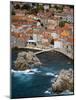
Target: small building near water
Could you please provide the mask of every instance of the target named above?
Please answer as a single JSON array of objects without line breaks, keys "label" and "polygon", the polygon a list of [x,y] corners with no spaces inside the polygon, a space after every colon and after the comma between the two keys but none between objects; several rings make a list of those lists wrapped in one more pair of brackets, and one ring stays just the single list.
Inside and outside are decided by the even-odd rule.
[{"label": "small building near water", "polygon": [[27,45],[32,45],[36,46],[37,42],[34,40],[28,40],[27,43]]},{"label": "small building near water", "polygon": [[53,38],[54,39],[59,37],[59,36],[56,32],[52,32],[54,33],[51,33],[51,35]]},{"label": "small building near water", "polygon": [[55,40],[54,43],[54,48],[63,48],[63,44],[62,41],[58,40]]}]

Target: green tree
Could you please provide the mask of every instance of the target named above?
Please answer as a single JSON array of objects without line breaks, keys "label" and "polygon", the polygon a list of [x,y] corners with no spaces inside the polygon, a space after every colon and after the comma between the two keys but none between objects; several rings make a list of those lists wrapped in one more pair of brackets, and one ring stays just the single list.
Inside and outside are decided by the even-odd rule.
[{"label": "green tree", "polygon": [[24,4],[21,8],[22,10],[26,9],[29,10],[30,9],[30,5],[26,4]]},{"label": "green tree", "polygon": [[13,8],[17,9],[20,9],[20,5],[18,4],[15,4],[17,5]]},{"label": "green tree", "polygon": [[60,21],[59,24],[60,27],[64,27],[65,23],[65,21]]},{"label": "green tree", "polygon": [[43,5],[41,5],[37,4],[37,11],[41,10],[45,10],[44,9]]},{"label": "green tree", "polygon": [[13,10],[12,9],[11,15],[15,15],[15,11]]}]

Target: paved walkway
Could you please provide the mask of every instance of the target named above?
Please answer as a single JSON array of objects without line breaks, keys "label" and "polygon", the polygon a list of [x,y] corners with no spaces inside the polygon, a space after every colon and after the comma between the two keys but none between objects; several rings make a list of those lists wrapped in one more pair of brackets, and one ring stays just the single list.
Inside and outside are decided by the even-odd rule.
[{"label": "paved walkway", "polygon": [[72,53],[68,53],[65,49],[59,48],[51,48],[49,49],[42,49],[42,50],[35,53],[36,55],[44,52],[52,51],[53,50],[61,53],[67,56],[72,59],[73,59],[73,54]]},{"label": "paved walkway", "polygon": [[68,50],[61,48],[53,48],[43,49],[35,47],[24,47],[24,49],[28,49],[39,50],[38,52],[35,52],[36,55],[44,52],[52,51],[53,50],[59,52],[72,59],[74,59],[73,56],[73,54],[66,51]]}]

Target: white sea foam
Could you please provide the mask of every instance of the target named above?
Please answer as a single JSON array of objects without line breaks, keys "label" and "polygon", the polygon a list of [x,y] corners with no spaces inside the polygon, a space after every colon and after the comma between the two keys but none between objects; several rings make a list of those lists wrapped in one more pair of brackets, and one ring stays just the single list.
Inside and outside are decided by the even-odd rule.
[{"label": "white sea foam", "polygon": [[58,75],[55,75],[55,77],[58,77]]},{"label": "white sea foam", "polygon": [[28,73],[23,73],[26,74],[34,74],[34,72],[30,72]]},{"label": "white sea foam", "polygon": [[36,72],[37,72],[38,69],[37,68],[33,68],[33,69],[30,70]]},{"label": "white sea foam", "polygon": [[45,75],[50,76],[55,76],[54,73],[48,72],[46,73],[45,74]]},{"label": "white sea foam", "polygon": [[58,77],[59,76],[55,74],[50,72],[45,73],[47,74],[45,75],[50,76]]},{"label": "white sea foam", "polygon": [[29,69],[22,71],[18,70],[16,71],[12,69],[11,71],[14,73],[27,74],[33,74],[41,72],[40,70],[39,72],[37,68],[33,68],[35,69]]},{"label": "white sea foam", "polygon": [[64,95],[68,94],[72,94],[74,93],[68,90],[63,91],[61,94],[66,94]]},{"label": "white sea foam", "polygon": [[54,74],[50,72],[47,72],[46,75],[50,76],[48,75],[53,76],[54,76]]},{"label": "white sea foam", "polygon": [[22,71],[28,73],[32,70],[28,69],[24,71]]},{"label": "white sea foam", "polygon": [[16,71],[12,69],[11,72],[15,73]]},{"label": "white sea foam", "polygon": [[48,94],[52,93],[51,92],[47,90],[43,93]]},{"label": "white sea foam", "polygon": [[27,70],[22,73],[24,74],[33,74],[35,73],[30,71],[32,70]]},{"label": "white sea foam", "polygon": [[42,72],[40,71],[36,68],[30,70],[37,73]]},{"label": "white sea foam", "polygon": [[28,69],[22,72],[25,74],[32,74],[37,73],[42,71],[38,71],[38,69],[36,68],[32,68],[34,69]]}]

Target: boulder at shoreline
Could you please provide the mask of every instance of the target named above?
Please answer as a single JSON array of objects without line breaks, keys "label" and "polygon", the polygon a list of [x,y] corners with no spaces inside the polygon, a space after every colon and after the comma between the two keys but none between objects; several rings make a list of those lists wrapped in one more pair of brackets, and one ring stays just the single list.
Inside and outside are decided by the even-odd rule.
[{"label": "boulder at shoreline", "polygon": [[32,52],[30,51],[28,52],[22,52],[18,53],[18,54],[17,58],[15,62],[15,66],[17,70],[23,70],[30,69],[32,67],[41,65],[41,63],[37,56]]},{"label": "boulder at shoreline", "polygon": [[71,91],[72,93],[74,91],[74,87],[73,84],[74,86],[73,82],[74,84],[73,77],[73,69],[69,68],[71,69],[66,70],[62,69],[64,70],[61,70],[57,78],[52,85],[52,88],[53,92],[59,93],[64,91],[67,90]]}]

